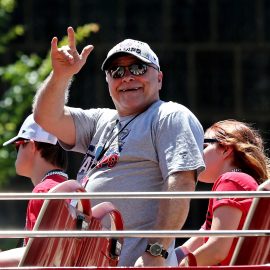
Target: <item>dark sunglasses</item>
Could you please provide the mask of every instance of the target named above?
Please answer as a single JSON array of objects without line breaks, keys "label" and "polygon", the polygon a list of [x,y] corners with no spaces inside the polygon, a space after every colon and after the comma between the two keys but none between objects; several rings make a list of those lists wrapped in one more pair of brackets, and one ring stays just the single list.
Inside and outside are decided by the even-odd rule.
[{"label": "dark sunglasses", "polygon": [[15,147],[17,152],[18,152],[21,145],[23,145],[27,144],[30,140],[22,139],[23,140],[18,140],[14,142]]},{"label": "dark sunglasses", "polygon": [[107,71],[110,75],[112,78],[116,79],[124,77],[125,73],[127,68],[131,74],[135,76],[140,76],[146,73],[146,72],[149,66],[157,70],[159,70],[158,67],[154,66],[144,63],[137,63],[127,66],[114,66],[108,69]]},{"label": "dark sunglasses", "polygon": [[218,143],[219,141],[219,140],[212,138],[205,138],[204,141],[204,143]]},{"label": "dark sunglasses", "polygon": [[204,141],[203,148],[205,149],[209,144],[214,143],[218,143],[220,142],[216,139],[212,138],[205,138]]}]

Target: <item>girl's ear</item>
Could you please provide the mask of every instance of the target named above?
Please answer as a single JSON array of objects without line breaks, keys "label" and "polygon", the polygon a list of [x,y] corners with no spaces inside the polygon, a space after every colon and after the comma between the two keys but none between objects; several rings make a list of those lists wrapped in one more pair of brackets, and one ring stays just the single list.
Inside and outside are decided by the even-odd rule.
[{"label": "girl's ear", "polygon": [[224,146],[223,149],[223,154],[224,158],[226,158],[230,156],[231,156],[231,155],[233,152],[233,148],[229,146]]}]

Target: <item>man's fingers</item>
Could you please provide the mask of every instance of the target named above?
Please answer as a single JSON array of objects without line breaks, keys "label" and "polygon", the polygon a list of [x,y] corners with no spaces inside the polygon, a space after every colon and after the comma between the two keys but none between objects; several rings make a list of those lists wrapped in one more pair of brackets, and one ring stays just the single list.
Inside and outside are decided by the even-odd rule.
[{"label": "man's fingers", "polygon": [[58,50],[58,41],[57,37],[53,37],[52,41],[51,42],[51,48],[52,52],[54,52]]},{"label": "man's fingers", "polygon": [[74,51],[76,50],[76,44],[75,33],[72,27],[68,27],[67,31],[68,33],[68,43],[71,50]]},{"label": "man's fingers", "polygon": [[83,61],[81,64],[85,63],[89,54],[93,50],[93,46],[91,45],[85,46],[80,55],[78,53],[76,47],[75,33],[72,27],[68,27],[67,31],[68,33],[68,45],[63,46],[60,48],[58,48],[58,41],[57,37],[54,37],[51,42],[51,50],[54,55],[58,52],[59,56],[60,54],[63,60],[64,59],[70,63],[71,64],[77,63],[78,62]]},{"label": "man's fingers", "polygon": [[86,61],[88,56],[89,56],[90,52],[94,49],[94,46],[93,45],[89,45],[85,47],[84,48],[80,56],[83,61]]}]

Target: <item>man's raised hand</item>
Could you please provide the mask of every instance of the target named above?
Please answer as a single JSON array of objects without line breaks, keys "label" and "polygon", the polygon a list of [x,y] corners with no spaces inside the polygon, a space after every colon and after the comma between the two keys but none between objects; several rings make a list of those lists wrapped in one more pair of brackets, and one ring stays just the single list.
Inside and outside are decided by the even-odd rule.
[{"label": "man's raised hand", "polygon": [[68,37],[68,45],[63,46],[58,49],[58,41],[57,37],[54,37],[51,42],[51,57],[53,70],[55,75],[67,77],[71,77],[75,74],[79,72],[85,63],[90,53],[94,47],[90,45],[85,46],[80,55],[78,52],[76,46],[76,42],[75,35],[74,31],[72,27],[68,27],[67,31]]}]

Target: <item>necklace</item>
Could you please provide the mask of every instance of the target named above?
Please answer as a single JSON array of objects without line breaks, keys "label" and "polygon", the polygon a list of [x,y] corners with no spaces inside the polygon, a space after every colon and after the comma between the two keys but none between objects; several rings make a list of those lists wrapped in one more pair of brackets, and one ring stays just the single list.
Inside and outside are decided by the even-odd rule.
[{"label": "necklace", "polygon": [[41,182],[42,182],[49,176],[55,175],[59,175],[67,179],[68,179],[68,175],[64,172],[62,170],[56,169],[54,170],[52,170],[46,173],[44,177],[42,178]]},{"label": "necklace", "polygon": [[234,168],[236,169],[232,169],[231,172],[239,172],[243,171],[239,168]]}]

